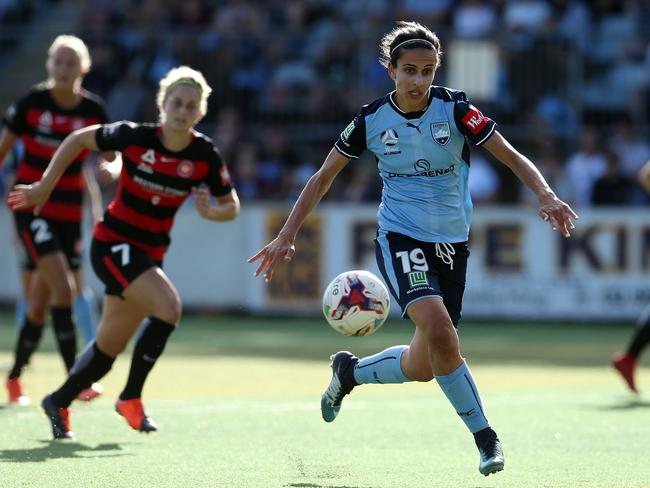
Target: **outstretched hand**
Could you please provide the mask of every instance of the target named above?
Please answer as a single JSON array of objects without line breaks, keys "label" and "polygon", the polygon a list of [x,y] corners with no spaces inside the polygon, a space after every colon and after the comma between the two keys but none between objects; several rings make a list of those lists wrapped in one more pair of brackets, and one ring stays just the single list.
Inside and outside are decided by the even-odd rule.
[{"label": "outstretched hand", "polygon": [[559,230],[564,237],[570,237],[570,231],[574,229],[575,227],[572,220],[578,219],[578,215],[572,210],[570,206],[553,195],[553,196],[545,198],[540,201],[540,207],[538,214],[543,220],[549,222],[553,231]]},{"label": "outstretched hand", "polygon": [[285,261],[290,261],[295,253],[295,247],[292,241],[284,237],[278,236],[255,255],[248,259],[247,263],[252,263],[261,259],[260,263],[254,274],[256,277],[263,273],[266,283],[272,279],[274,269],[276,265],[281,258]]},{"label": "outstretched hand", "polygon": [[33,206],[35,215],[39,214],[42,208],[49,198],[50,193],[40,182],[36,182],[29,185],[18,184],[20,185],[15,185],[8,195],[7,202],[11,210],[15,210],[27,208]]}]

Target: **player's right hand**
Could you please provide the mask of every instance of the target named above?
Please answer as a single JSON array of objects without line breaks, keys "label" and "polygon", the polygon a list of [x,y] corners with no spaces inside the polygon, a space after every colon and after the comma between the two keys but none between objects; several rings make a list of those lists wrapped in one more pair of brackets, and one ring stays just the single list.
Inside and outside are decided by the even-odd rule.
[{"label": "player's right hand", "polygon": [[51,192],[39,182],[34,183],[29,185],[18,184],[20,185],[15,185],[8,195],[7,202],[11,210],[23,209],[34,206],[34,211],[35,216],[39,214],[42,208],[49,198]]},{"label": "player's right hand", "polygon": [[263,273],[266,283],[272,279],[274,269],[279,259],[281,258],[286,261],[290,261],[295,252],[295,247],[292,241],[282,236],[278,236],[255,255],[248,259],[247,263],[252,263],[261,259],[262,260],[258,267],[254,273],[255,278]]}]

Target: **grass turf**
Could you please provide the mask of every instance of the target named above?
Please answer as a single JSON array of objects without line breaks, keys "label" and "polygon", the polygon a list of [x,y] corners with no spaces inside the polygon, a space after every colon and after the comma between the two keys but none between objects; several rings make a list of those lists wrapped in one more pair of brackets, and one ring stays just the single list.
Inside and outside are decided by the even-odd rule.
[{"label": "grass turf", "polygon": [[[596,487],[601,488],[650,487],[650,465],[647,461],[649,400],[630,396],[606,364],[610,354],[626,342],[631,328],[608,326],[466,324],[461,330],[463,348],[480,387],[489,418],[505,444],[506,471],[484,479],[477,471],[478,455],[471,439],[435,383],[359,387],[344,403],[342,413],[332,425],[320,419],[319,398],[329,379],[328,354],[343,348],[362,355],[410,339],[408,324],[393,319],[373,337],[347,339],[331,331],[322,321],[239,318],[224,316],[185,318],[147,384],[144,403],[161,430],[149,436],[130,430],[122,419],[112,413],[113,402],[126,378],[130,354],[121,356],[103,382],[107,395],[90,405],[74,403],[72,419],[78,442],[50,442],[49,424],[37,407],[0,407],[0,486],[49,487],[286,487],[321,488],[418,487]],[[35,401],[63,380],[62,366],[49,331],[42,347],[23,376],[26,388]],[[0,315],[0,361],[9,362],[14,335],[9,314]],[[646,368],[639,375],[640,386],[650,383]]]}]

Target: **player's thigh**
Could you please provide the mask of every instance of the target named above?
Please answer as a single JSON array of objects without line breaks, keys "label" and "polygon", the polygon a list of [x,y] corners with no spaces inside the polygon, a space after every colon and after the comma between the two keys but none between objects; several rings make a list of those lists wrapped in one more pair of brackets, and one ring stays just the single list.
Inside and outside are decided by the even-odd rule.
[{"label": "player's thigh", "polygon": [[[71,306],[73,298],[76,292],[74,282],[69,269],[67,260],[62,251],[55,251],[47,254],[39,258],[36,262],[38,277],[45,282],[50,290],[50,298],[52,306]],[[32,298],[28,298],[28,301]]]},{"label": "player's thigh", "polygon": [[449,341],[450,337],[456,337],[456,332],[446,307],[440,296],[434,297],[425,297],[410,304],[407,309],[407,313],[409,317],[415,324],[417,329],[421,331],[423,337],[428,343],[430,348],[446,347],[445,343]]},{"label": "player's thigh", "polygon": [[138,304],[146,310],[148,314],[175,325],[179,321],[182,312],[179,294],[171,281],[166,275],[160,267],[154,267],[149,269],[136,278],[123,292],[124,299]]},{"label": "player's thigh", "polygon": [[401,307],[402,317],[406,318],[409,305],[424,298],[443,295],[438,285],[435,269],[432,262],[435,258],[435,254],[431,255],[431,244],[419,241],[404,235],[380,230],[375,240],[376,248],[376,257],[379,269],[393,296]]},{"label": "player's thigh", "polygon": [[110,356],[114,357],[124,350],[129,341],[136,331],[139,325],[147,315],[147,311],[137,304],[119,297],[111,295],[105,295],[103,302],[102,314],[96,336],[96,342],[100,350]]},{"label": "player's thigh", "polygon": [[70,306],[74,291],[72,283],[69,279],[67,271],[69,267],[62,245],[62,234],[57,222],[28,213],[16,212],[14,218],[17,233],[29,259],[29,262],[34,263],[44,280],[50,288],[52,294],[51,298],[53,305],[62,306]]}]

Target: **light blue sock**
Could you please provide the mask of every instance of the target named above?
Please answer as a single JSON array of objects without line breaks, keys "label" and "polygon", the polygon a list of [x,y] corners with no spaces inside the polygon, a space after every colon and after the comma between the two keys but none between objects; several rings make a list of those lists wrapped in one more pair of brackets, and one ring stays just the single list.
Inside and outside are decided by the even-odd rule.
[{"label": "light blue sock", "polygon": [[454,371],[448,375],[440,376],[436,376],[437,382],[460,417],[472,433],[477,432],[489,426],[488,421],[484,413],[478,390],[470,371],[465,361]]},{"label": "light blue sock", "polygon": [[15,319],[16,329],[19,330],[21,329],[24,323],[26,317],[27,309],[27,301],[21,298],[16,301],[15,308]]},{"label": "light blue sock", "polygon": [[377,383],[383,384],[388,383],[402,383],[412,381],[404,375],[400,363],[402,354],[409,347],[404,345],[394,346],[374,355],[360,359],[354,369],[354,377],[358,384]]},{"label": "light blue sock", "polygon": [[95,332],[97,320],[94,304],[94,297],[92,291],[85,289],[76,299],[74,305],[74,313],[78,324],[86,344],[90,343],[95,337]]}]

